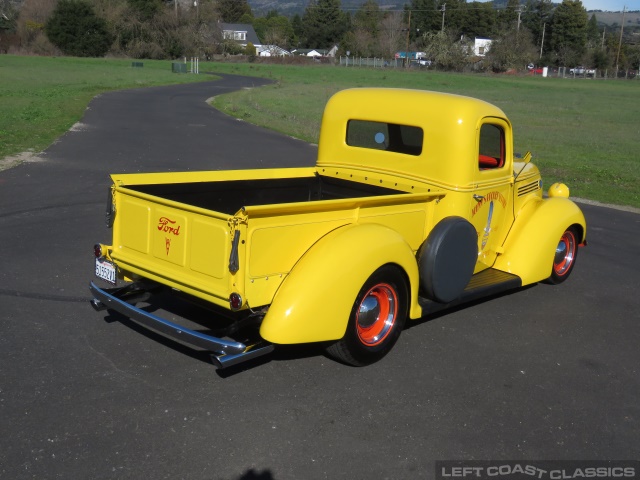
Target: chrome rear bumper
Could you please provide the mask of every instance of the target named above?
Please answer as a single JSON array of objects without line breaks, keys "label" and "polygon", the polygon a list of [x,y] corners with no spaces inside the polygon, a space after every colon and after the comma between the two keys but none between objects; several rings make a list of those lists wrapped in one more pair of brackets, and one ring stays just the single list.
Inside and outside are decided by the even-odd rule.
[{"label": "chrome rear bumper", "polygon": [[247,345],[243,343],[211,336],[186,328],[141,309],[119,297],[119,293],[124,291],[120,289],[103,289],[91,282],[90,290],[94,297],[90,302],[93,308],[98,311],[108,309],[118,312],[130,318],[138,323],[174,340],[203,349],[211,353],[212,360],[217,368],[223,368],[238,364],[269,353],[275,349],[273,345],[263,341],[258,342],[252,345]]}]

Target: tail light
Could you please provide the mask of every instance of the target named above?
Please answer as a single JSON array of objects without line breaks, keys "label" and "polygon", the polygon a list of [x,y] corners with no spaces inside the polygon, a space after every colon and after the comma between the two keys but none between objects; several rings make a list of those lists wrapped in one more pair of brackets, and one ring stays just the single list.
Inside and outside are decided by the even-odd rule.
[{"label": "tail light", "polygon": [[236,311],[240,309],[242,307],[243,303],[242,297],[237,293],[232,293],[229,298],[229,302],[231,310]]}]

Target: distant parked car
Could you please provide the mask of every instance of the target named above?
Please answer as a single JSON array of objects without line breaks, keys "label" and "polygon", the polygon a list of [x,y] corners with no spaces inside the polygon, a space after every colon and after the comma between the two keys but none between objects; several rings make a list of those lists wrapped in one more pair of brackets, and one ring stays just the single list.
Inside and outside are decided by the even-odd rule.
[{"label": "distant parked car", "polygon": [[594,76],[595,74],[595,69],[590,69],[586,68],[583,66],[577,66],[579,67],[570,68],[569,73],[571,75],[575,75]]},{"label": "distant parked car", "polygon": [[534,74],[543,74],[544,67],[535,66],[534,64],[529,64],[527,67],[529,73]]}]

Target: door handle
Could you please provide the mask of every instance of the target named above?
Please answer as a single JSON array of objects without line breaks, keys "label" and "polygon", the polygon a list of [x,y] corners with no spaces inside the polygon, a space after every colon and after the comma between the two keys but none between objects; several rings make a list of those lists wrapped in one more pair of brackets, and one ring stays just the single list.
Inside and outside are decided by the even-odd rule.
[{"label": "door handle", "polygon": [[482,195],[474,194],[473,197],[476,201],[480,202],[480,201],[484,200],[485,197]]}]

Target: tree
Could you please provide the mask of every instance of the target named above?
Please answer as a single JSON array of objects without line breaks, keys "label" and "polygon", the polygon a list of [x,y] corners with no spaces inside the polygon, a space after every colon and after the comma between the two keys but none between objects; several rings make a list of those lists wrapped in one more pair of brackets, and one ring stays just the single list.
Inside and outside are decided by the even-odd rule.
[{"label": "tree", "polygon": [[268,16],[255,19],[252,23],[258,37],[263,44],[276,45],[286,49],[296,45],[297,41],[292,25],[287,17],[281,15],[276,14]]},{"label": "tree", "polygon": [[304,37],[304,27],[302,21],[302,19],[298,13],[292,17],[291,23],[294,33],[296,39],[297,37],[297,42],[295,46],[297,46],[304,42],[303,35]]},{"label": "tree", "polygon": [[591,61],[591,66],[599,70],[603,71],[607,69],[611,66],[609,57],[604,49],[596,49],[593,53]]},{"label": "tree", "polygon": [[258,17],[260,18],[255,18],[252,24],[256,33],[257,37],[264,43],[264,35],[268,28],[268,19],[265,17]]},{"label": "tree", "polygon": [[163,0],[127,0],[130,6],[136,13],[139,18],[143,21],[147,21],[151,19],[162,10],[163,6]]},{"label": "tree", "polygon": [[381,56],[392,59],[396,52],[404,49],[403,47],[406,41],[406,33],[403,29],[404,23],[403,16],[397,12],[390,12],[382,19],[380,34],[378,38],[379,50]]},{"label": "tree", "polygon": [[378,3],[374,0],[367,0],[354,15],[353,26],[357,29],[362,29],[368,31],[374,38],[377,37],[380,29],[380,23],[383,18],[383,14],[380,10]]},{"label": "tree", "polygon": [[600,33],[598,28],[596,15],[592,14],[588,22],[586,31],[588,47],[590,48],[594,48],[600,45]]},{"label": "tree", "polygon": [[414,36],[417,37],[430,32],[436,32],[441,30],[441,21],[442,15],[437,6],[437,0],[412,0],[407,10],[411,10],[411,23],[412,35],[419,31],[420,34]]},{"label": "tree", "polygon": [[[551,22],[553,7],[552,0],[528,0],[525,10],[522,17],[523,26],[527,28],[533,36],[532,41],[539,49],[542,45],[548,50],[549,41],[551,30]],[[545,40],[543,44],[543,32]]]},{"label": "tree", "polygon": [[442,2],[445,9],[445,20],[444,24],[447,31],[454,36],[459,37],[464,34],[463,28],[468,24],[467,17],[469,10],[467,9],[466,0],[446,0],[446,2]]},{"label": "tree", "polygon": [[524,70],[527,64],[534,62],[537,57],[537,49],[532,40],[532,35],[526,28],[522,27],[518,30],[515,26],[492,42],[486,58],[490,64],[493,71],[500,72],[504,72],[510,70]]},{"label": "tree", "polygon": [[498,21],[501,27],[501,29],[510,30],[516,26],[518,21],[518,13],[520,9],[520,4],[519,0],[508,0],[508,1],[504,9],[501,10],[498,16]]},{"label": "tree", "polygon": [[230,23],[238,23],[243,15],[247,14],[252,15],[251,8],[246,0],[218,0],[218,12],[223,22]]},{"label": "tree", "polygon": [[338,43],[347,30],[348,24],[348,18],[341,10],[341,5],[340,0],[311,0],[305,10],[302,20],[304,35],[307,46],[314,48],[329,48],[336,43]]},{"label": "tree", "polygon": [[50,41],[63,51],[67,55],[86,57],[103,57],[109,49],[112,40],[105,21],[96,15],[91,4],[84,0],[60,0],[45,26],[45,31]]},{"label": "tree", "polygon": [[19,13],[16,24],[16,29],[22,45],[26,47],[32,44],[39,38],[44,37],[44,28],[47,21],[51,15],[55,7],[55,0],[25,0]]},{"label": "tree", "polygon": [[254,20],[252,13],[244,13],[237,22],[237,23],[242,24],[252,24]]},{"label": "tree", "polygon": [[467,14],[464,17],[464,22],[462,25],[462,33],[470,39],[475,37],[494,38],[496,31],[496,14],[491,2],[481,2],[475,1],[466,5]]},{"label": "tree", "polygon": [[632,46],[628,45],[628,56],[631,60],[631,67],[637,71],[640,69],[640,48],[638,45]]},{"label": "tree", "polygon": [[8,31],[13,32],[16,30],[17,24],[18,11],[16,7],[8,0],[0,0],[0,32]]},{"label": "tree", "polygon": [[436,33],[430,32],[425,34],[423,38],[425,47],[435,67],[448,70],[462,71],[468,64],[470,55],[473,51],[473,45],[466,41],[457,41],[458,37],[457,34],[451,34],[444,30]]},{"label": "tree", "polygon": [[550,45],[561,65],[575,65],[581,62],[586,49],[587,29],[587,14],[580,0],[563,0],[563,3],[559,5],[553,13],[552,22],[552,29],[550,41]]},{"label": "tree", "polygon": [[264,35],[263,39],[263,43],[270,45],[274,45],[288,50],[293,43],[293,32],[288,21],[285,16],[284,20],[288,23],[286,25],[271,23]]},{"label": "tree", "polygon": [[377,43],[381,28],[381,22],[383,18],[383,14],[375,0],[367,0],[355,14],[352,23],[352,28],[348,38],[349,48],[354,55],[367,56],[376,56],[380,55]]}]

